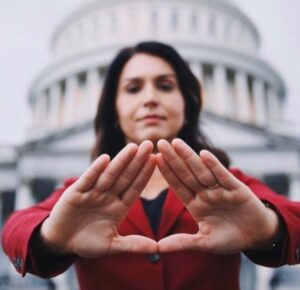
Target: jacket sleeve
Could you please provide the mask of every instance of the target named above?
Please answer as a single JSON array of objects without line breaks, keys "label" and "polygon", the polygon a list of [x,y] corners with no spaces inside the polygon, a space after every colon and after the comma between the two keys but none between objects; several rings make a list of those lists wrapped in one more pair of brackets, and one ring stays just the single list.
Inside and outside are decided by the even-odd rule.
[{"label": "jacket sleeve", "polygon": [[3,227],[2,240],[3,249],[18,272],[23,276],[28,272],[44,278],[52,277],[62,273],[73,263],[76,258],[72,255],[57,257],[47,257],[50,259],[41,259],[37,257],[37,253],[30,248],[32,239],[42,223],[49,215],[53,207],[68,186],[69,186],[77,179],[73,178],[65,181],[64,186],[58,189],[48,198],[44,201],[27,209],[16,211],[10,216]]},{"label": "jacket sleeve", "polygon": [[231,172],[254,192],[260,200],[276,211],[280,219],[281,225],[281,237],[279,237],[279,243],[265,251],[246,251],[244,252],[254,263],[270,267],[277,267],[286,264],[292,265],[300,263],[300,202],[290,201],[281,195],[277,194],[261,182],[254,178],[247,176],[237,169],[232,169]]}]

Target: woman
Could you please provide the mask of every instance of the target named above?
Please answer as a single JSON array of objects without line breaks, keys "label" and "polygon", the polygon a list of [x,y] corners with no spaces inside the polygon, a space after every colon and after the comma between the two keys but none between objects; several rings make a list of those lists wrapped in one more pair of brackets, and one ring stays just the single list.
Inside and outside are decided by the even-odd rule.
[{"label": "woman", "polygon": [[299,205],[294,204],[277,195],[261,183],[238,170],[229,168],[229,161],[225,153],[210,146],[198,127],[199,113],[202,105],[200,85],[178,53],[170,46],[155,42],[143,42],[132,48],[123,49],[112,62],[106,78],[95,121],[96,141],[92,154],[94,161],[84,174],[76,180],[67,180],[65,186],[54,193],[44,202],[33,207],[13,214],[7,222],[3,232],[3,247],[19,272],[24,276],[27,271],[46,278],[60,274],[74,262],[81,290],[108,289],[215,289],[232,290],[239,289],[238,281],[241,251],[245,253],[256,262],[269,266],[277,266],[288,263],[292,264],[297,262],[295,254],[300,243],[299,228]]}]

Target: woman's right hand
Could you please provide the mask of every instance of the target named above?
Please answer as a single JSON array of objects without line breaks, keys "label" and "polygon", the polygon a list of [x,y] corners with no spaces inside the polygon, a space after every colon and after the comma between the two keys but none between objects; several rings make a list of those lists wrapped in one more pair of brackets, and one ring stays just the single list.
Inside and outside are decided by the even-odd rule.
[{"label": "woman's right hand", "polygon": [[51,252],[58,254],[75,254],[81,257],[90,258],[121,252],[139,252],[148,253],[157,252],[157,242],[145,237],[134,235],[120,236],[117,231],[117,227],[125,217],[133,203],[143,190],[151,176],[155,167],[155,158],[151,153],[154,147],[150,141],[145,141],[138,146],[134,144],[128,144],[110,163],[109,156],[105,155],[99,156],[81,177],[65,191],[54,207],[49,216],[43,223],[40,230],[40,240],[44,247]]}]

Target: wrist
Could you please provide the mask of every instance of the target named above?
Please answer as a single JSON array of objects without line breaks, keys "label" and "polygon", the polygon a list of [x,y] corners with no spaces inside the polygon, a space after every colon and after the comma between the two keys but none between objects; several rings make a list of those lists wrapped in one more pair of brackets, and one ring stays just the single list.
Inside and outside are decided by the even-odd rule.
[{"label": "wrist", "polygon": [[48,228],[49,218],[47,218],[42,224],[39,229],[37,233],[36,242],[38,243],[38,247],[39,251],[49,254],[60,255],[70,254],[65,251],[64,247],[57,242],[54,242],[55,232],[54,235],[50,232],[52,231]]},{"label": "wrist", "polygon": [[266,252],[264,251],[269,251],[276,247],[276,246],[281,239],[282,233],[284,230],[284,224],[276,210],[273,206],[266,202],[263,202],[264,206],[265,206],[264,210],[264,214],[265,220],[266,221],[265,226],[261,228],[260,235],[259,234],[260,239],[255,243],[252,249],[252,250]]}]

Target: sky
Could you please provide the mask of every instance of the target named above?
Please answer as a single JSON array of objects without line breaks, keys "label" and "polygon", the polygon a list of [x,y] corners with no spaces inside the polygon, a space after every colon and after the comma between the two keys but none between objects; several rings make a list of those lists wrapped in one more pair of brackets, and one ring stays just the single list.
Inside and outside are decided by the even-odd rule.
[{"label": "sky", "polygon": [[[30,111],[27,97],[30,86],[36,77],[51,61],[50,40],[53,32],[57,26],[71,11],[78,4],[78,0],[28,0],[24,1],[16,0],[0,0],[0,114],[1,118],[0,127],[0,145],[8,145],[19,144],[25,140],[30,123]],[[288,99],[284,108],[286,124],[300,137],[300,55],[298,51],[300,46],[300,0],[232,0],[248,15],[256,25],[260,33],[262,43],[260,52],[261,56],[273,66],[281,75],[286,83]]]}]

